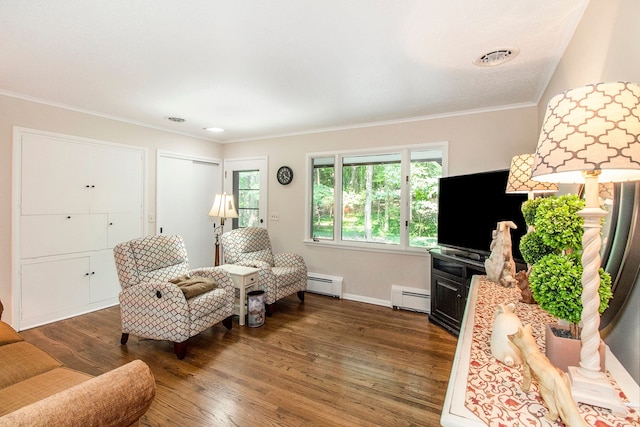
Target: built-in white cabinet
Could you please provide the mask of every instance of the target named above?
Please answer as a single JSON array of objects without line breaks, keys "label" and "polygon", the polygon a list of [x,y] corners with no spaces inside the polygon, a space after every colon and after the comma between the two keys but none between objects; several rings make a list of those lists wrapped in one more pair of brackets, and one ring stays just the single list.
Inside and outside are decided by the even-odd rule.
[{"label": "built-in white cabinet", "polygon": [[13,195],[20,207],[14,214],[17,233],[17,268],[20,273],[14,283],[14,300],[19,306],[18,327],[23,329],[117,304],[120,288],[111,249],[118,243],[144,235],[144,184],[146,149],[25,129],[15,128],[14,149],[19,150],[14,159],[14,177],[18,178],[17,193]]}]

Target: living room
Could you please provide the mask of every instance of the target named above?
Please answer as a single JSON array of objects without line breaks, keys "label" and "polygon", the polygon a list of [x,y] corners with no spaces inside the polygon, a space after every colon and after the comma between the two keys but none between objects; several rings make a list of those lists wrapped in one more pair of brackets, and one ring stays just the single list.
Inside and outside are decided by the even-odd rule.
[{"label": "living room", "polygon": [[[388,301],[392,283],[425,289],[430,282],[428,253],[412,254],[337,249],[305,242],[306,154],[312,152],[448,142],[448,175],[454,175],[508,168],[512,156],[535,150],[546,103],[555,94],[580,85],[602,81],[638,81],[640,74],[640,57],[635,53],[640,42],[640,32],[634,18],[640,15],[639,3],[635,0],[591,0],[555,71],[538,102],[534,104],[439,117],[428,117],[404,121],[377,123],[366,126],[222,144],[48,104],[7,93],[0,93],[1,118],[0,167],[2,176],[0,187],[0,247],[5,256],[0,259],[0,298],[6,307],[2,320],[12,319],[17,308],[13,306],[12,227],[12,170],[14,126],[145,147],[150,151],[147,177],[149,189],[147,204],[150,213],[156,209],[155,181],[156,150],[165,150],[210,158],[233,159],[261,156],[268,157],[269,192],[268,212],[279,212],[279,221],[270,221],[268,227],[275,252],[288,251],[298,253],[305,258],[309,271],[344,277],[345,292],[364,302],[381,305]],[[275,173],[282,164],[291,166],[296,176],[290,185],[282,186],[277,183]],[[628,358],[637,362],[640,349],[634,348]],[[639,304],[637,291],[631,303]],[[617,344],[626,348],[623,340]],[[154,234],[150,226],[147,233]]]}]

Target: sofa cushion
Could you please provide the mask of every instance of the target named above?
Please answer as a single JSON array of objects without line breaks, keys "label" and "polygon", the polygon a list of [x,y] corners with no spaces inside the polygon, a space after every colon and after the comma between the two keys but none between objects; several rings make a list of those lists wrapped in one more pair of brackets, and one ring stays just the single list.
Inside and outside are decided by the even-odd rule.
[{"label": "sofa cushion", "polygon": [[53,369],[47,372],[26,379],[22,381],[4,388],[0,389],[0,416],[7,414],[35,402],[88,380],[92,378],[92,376],[67,368],[62,367]]},{"label": "sofa cushion", "polygon": [[54,358],[28,342],[20,341],[0,346],[0,389],[22,381],[29,378],[62,366],[62,364]]},{"label": "sofa cushion", "polygon": [[7,344],[23,341],[23,338],[9,325],[4,322],[0,321],[0,346]]}]

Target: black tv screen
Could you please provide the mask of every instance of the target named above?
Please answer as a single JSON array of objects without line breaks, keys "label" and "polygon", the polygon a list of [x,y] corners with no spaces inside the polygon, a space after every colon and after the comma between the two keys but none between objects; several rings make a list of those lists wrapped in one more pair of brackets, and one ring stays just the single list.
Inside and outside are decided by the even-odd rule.
[{"label": "black tv screen", "polygon": [[490,246],[492,239],[492,233],[499,221],[513,221],[518,228],[511,231],[513,257],[519,261],[523,261],[519,248],[520,239],[526,232],[526,225],[521,209],[522,203],[527,200],[527,194],[509,194],[505,193],[509,170],[492,171],[465,175],[442,177],[439,181],[438,240],[438,245],[463,251],[471,254],[485,256],[490,255]]}]

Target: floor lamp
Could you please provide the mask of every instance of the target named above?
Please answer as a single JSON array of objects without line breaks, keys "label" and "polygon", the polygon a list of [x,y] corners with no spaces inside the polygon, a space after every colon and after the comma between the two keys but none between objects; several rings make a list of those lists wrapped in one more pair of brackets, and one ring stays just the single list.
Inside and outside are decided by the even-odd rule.
[{"label": "floor lamp", "polygon": [[235,206],[233,195],[224,194],[216,194],[212,207],[208,215],[211,217],[216,217],[220,218],[220,225],[216,227],[214,224],[215,250],[214,266],[220,266],[220,236],[224,230],[224,223],[226,218],[237,218],[238,216]]},{"label": "floor lamp", "polygon": [[549,182],[566,183],[584,183],[586,207],[578,213],[584,218],[584,228],[582,256],[582,320],[580,367],[569,367],[573,396],[576,401],[610,409],[617,415],[626,415],[626,409],[604,373],[600,371],[598,348],[601,340],[599,330],[600,320],[599,309],[600,301],[598,290],[601,282],[598,270],[601,266],[600,250],[601,246],[601,222],[606,212],[599,206],[598,193],[598,182],[640,181],[640,86],[634,83],[622,82],[592,84],[567,91],[552,98],[548,105],[542,126],[532,171],[532,179]]}]

